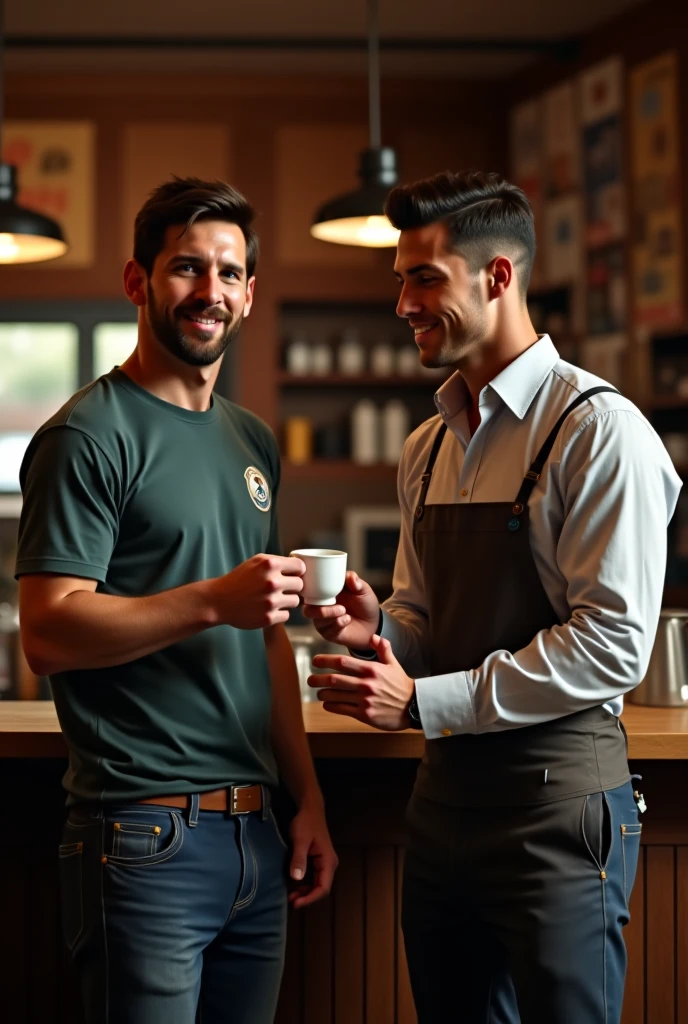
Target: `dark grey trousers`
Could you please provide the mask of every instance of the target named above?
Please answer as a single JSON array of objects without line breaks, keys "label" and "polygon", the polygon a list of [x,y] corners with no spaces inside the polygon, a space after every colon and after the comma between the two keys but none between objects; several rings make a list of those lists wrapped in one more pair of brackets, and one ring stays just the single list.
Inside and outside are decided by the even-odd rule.
[{"label": "dark grey trousers", "polygon": [[408,810],[409,837],[403,888],[403,931],[419,1024],[620,1024],[626,963],[622,929],[629,919],[628,902],[635,877],[641,830],[631,782],[612,790],[539,806],[479,809],[447,807],[414,795]]}]

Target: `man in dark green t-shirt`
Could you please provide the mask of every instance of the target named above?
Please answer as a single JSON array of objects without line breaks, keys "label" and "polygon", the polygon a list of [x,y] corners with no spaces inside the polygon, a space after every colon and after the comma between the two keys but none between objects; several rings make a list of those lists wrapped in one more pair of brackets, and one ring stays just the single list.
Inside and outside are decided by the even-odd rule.
[{"label": "man in dark green t-shirt", "polygon": [[[66,777],[69,813],[59,853],[65,938],[82,981],[87,1024],[193,1024],[200,1013],[205,1024],[242,1024],[268,1024],[273,1019],[283,960],[288,871],[297,883],[289,899],[299,908],[327,894],[336,864],[304,731],[296,668],[283,624],[300,597],[304,564],[280,555],[275,502],[281,464],[272,432],[256,416],[212,393],[224,352],[252,307],[257,249],[252,210],[242,195],[224,183],[174,179],[153,192],[135,220],[134,256],[125,267],[125,292],[139,310],[137,347],[125,363],[78,392],[33,438],[21,469],[23,504],[17,563],[23,643],[31,668],[49,677],[70,757]],[[288,855],[269,804],[280,774],[296,803]]]}]

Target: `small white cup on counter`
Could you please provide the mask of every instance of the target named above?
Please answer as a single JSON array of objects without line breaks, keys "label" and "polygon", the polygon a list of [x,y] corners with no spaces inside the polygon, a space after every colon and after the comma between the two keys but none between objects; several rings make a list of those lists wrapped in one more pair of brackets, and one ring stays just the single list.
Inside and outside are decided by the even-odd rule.
[{"label": "small white cup on counter", "polygon": [[290,556],[300,558],[306,565],[302,595],[303,603],[320,606],[335,605],[337,596],[344,588],[347,560],[347,552],[323,548],[305,548],[291,551]]}]

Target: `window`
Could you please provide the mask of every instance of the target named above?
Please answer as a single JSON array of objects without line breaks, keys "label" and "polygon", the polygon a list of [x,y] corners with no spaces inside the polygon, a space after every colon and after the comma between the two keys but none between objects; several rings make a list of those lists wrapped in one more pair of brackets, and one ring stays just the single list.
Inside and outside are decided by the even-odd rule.
[{"label": "window", "polygon": [[109,372],[114,366],[121,365],[137,346],[137,323],[109,322],[102,322],[95,325],[93,332],[93,375],[94,379]]},{"label": "window", "polygon": [[33,433],[42,423],[56,412],[78,387],[78,365],[79,330],[74,323],[46,323],[17,322],[0,324],[0,492],[17,492],[19,488],[18,472],[25,449]]},{"label": "window", "polygon": [[[0,302],[0,517],[16,518],[20,504],[18,473],[27,444],[37,428],[48,419],[80,388],[124,362],[137,344],[137,309],[126,301],[56,301],[43,302]],[[231,346],[224,359],[216,390],[227,398],[233,397],[235,346]]]}]

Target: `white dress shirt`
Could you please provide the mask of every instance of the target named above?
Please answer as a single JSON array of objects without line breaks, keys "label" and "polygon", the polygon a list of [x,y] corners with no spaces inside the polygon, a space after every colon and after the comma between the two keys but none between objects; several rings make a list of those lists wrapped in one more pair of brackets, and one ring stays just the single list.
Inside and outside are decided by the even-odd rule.
[{"label": "white dress shirt", "polygon": [[[460,374],[451,375],[434,396],[439,415],[424,422],[407,439],[400,462],[397,487],[403,520],[395,567],[393,595],[383,604],[383,632],[407,673],[415,678],[420,717],[427,737],[500,730],[535,724],[604,703],[617,716],[623,707],[622,694],[637,685],[645,675],[658,623],[665,574],[667,525],[675,509],[681,482],[663,445],[648,421],[628,399],[613,393],[600,393],[574,410],[564,424],[530,500],[530,545],[540,579],[561,624],[539,632],[528,646],[516,652],[493,651],[478,668],[433,676],[428,674],[428,615],[420,566],[413,546],[413,516],[430,450],[442,419],[448,428],[434,467],[426,504],[514,501],[526,473],[559,416],[580,392],[607,382],[560,359],[549,336],[543,336],[488,384],[479,395],[480,425],[471,438],[467,418],[467,388]],[[448,585],[460,567],[447,566]]]}]

